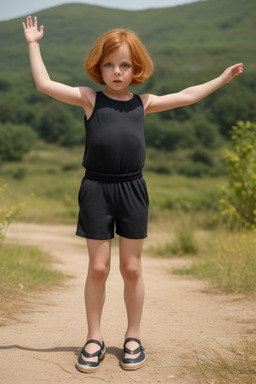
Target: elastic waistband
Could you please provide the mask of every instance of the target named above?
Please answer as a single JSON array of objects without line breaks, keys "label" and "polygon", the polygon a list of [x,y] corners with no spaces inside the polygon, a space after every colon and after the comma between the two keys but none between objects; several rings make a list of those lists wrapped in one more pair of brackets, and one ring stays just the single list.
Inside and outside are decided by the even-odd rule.
[{"label": "elastic waistband", "polygon": [[103,182],[116,183],[130,181],[138,179],[143,177],[143,173],[141,168],[141,170],[132,173],[124,174],[108,174],[95,172],[87,170],[86,169],[85,176],[85,177],[89,179]]}]

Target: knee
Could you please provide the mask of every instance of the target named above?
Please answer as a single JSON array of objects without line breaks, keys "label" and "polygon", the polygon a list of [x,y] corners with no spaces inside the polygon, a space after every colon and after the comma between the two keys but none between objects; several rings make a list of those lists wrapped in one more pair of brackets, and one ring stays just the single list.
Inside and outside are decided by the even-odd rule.
[{"label": "knee", "polygon": [[92,280],[96,282],[102,282],[106,281],[107,278],[109,273],[109,266],[103,263],[97,263],[90,267],[89,271],[91,276]]},{"label": "knee", "polygon": [[120,266],[120,271],[122,276],[125,281],[137,281],[140,275],[141,271],[140,265],[137,263],[128,263]]}]

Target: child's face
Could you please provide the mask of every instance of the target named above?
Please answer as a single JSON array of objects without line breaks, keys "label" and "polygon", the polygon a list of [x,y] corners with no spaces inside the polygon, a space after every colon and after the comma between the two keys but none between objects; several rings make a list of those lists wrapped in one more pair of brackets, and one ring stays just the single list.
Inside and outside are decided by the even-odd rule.
[{"label": "child's face", "polygon": [[106,56],[102,63],[100,68],[101,70],[102,77],[107,87],[112,90],[119,91],[126,89],[131,83],[133,79],[132,70],[132,60],[129,46],[124,42],[117,50],[108,56]]}]

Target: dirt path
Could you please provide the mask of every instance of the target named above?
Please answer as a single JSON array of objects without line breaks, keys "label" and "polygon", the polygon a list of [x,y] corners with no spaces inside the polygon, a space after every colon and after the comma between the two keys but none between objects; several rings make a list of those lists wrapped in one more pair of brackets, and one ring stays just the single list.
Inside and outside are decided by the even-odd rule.
[{"label": "dirt path", "polygon": [[[123,371],[119,366],[119,360],[122,355],[122,345],[126,322],[125,310],[122,298],[123,285],[118,268],[118,248],[112,247],[112,267],[107,287],[107,297],[103,317],[103,328],[104,340],[107,346],[107,354],[99,371],[90,375],[79,373],[74,366],[76,357],[85,340],[86,334],[86,323],[83,299],[83,288],[86,272],[87,259],[84,240],[74,237],[74,227],[48,226],[41,226],[40,225],[16,225],[8,231],[8,240],[18,239],[27,244],[33,244],[50,252],[61,261],[57,268],[74,276],[64,287],[32,297],[33,310],[23,313],[17,321],[10,321],[0,328],[0,375],[2,384],[53,384],[57,383],[74,384],[86,381],[88,384],[105,383],[127,384],[135,382],[146,384],[168,383],[183,384],[189,383],[196,384],[200,382],[198,378],[188,367],[195,364],[195,352],[211,347],[220,348],[217,343],[227,346],[240,341],[241,337],[253,332],[255,311],[255,302],[242,299],[236,296],[219,295],[204,293],[202,283],[194,280],[171,275],[168,271],[178,260],[156,260],[145,255],[143,263],[146,288],[146,298],[142,326],[142,338],[148,359],[146,364],[141,370],[130,372]],[[166,238],[166,234],[156,235],[152,233],[151,239],[145,241],[145,247],[161,238]]]}]

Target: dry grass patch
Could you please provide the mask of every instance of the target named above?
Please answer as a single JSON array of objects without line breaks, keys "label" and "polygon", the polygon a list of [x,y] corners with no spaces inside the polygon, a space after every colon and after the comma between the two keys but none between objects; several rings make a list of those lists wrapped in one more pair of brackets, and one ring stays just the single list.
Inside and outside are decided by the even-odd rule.
[{"label": "dry grass patch", "polygon": [[232,345],[228,348],[224,348],[223,354],[214,350],[204,352],[204,357],[197,356],[197,365],[196,370],[199,371],[204,379],[201,383],[208,384],[256,384],[256,340],[251,341],[247,339],[237,346]]}]

